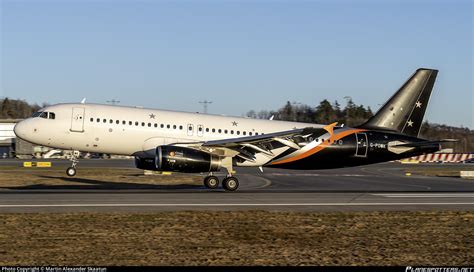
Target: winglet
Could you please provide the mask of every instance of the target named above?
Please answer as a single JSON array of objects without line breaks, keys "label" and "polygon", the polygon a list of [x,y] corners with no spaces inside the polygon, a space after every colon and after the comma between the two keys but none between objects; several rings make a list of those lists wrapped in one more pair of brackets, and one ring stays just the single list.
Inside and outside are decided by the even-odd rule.
[{"label": "winglet", "polygon": [[83,98],[80,103],[83,104],[85,104],[86,100],[86,98]]},{"label": "winglet", "polygon": [[337,122],[335,122],[331,124],[325,126],[324,128],[330,135],[330,139],[329,137],[330,143],[332,143],[334,142],[334,131],[333,131],[335,126],[339,123]]}]

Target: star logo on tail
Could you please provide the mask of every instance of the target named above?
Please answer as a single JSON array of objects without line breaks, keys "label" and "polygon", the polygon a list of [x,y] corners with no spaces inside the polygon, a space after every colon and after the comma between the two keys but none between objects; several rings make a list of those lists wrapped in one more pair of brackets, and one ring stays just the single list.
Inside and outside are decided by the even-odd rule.
[{"label": "star logo on tail", "polygon": [[421,108],[422,104],[420,101],[417,101],[416,103],[416,107],[419,108]]}]

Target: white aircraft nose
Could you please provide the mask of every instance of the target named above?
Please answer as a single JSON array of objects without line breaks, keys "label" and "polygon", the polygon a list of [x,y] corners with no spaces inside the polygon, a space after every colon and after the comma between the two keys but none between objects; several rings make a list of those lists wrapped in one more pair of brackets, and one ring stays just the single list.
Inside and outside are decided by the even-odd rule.
[{"label": "white aircraft nose", "polygon": [[19,138],[24,139],[25,134],[26,134],[24,121],[21,121],[14,126],[14,131],[15,135]]}]

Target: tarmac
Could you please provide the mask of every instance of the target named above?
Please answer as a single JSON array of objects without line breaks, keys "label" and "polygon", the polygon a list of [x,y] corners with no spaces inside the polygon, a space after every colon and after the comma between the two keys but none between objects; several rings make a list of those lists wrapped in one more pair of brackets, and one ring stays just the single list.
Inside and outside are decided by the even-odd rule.
[{"label": "tarmac", "polygon": [[[466,170],[474,170],[474,166],[466,164],[428,164],[406,165],[397,162],[358,167],[328,170],[304,171],[265,168],[262,174],[258,169],[236,168],[240,184],[239,190],[233,192],[226,192],[222,189],[211,190],[201,186],[172,186],[124,183],[120,187],[98,180],[86,180],[80,178],[81,167],[102,167],[133,168],[133,160],[81,160],[78,166],[78,176],[73,178],[65,176],[64,180],[72,180],[92,184],[93,189],[52,185],[48,187],[32,188],[0,189],[0,213],[33,212],[145,212],[191,210],[259,210],[282,211],[414,211],[463,210],[474,211],[474,180],[468,180],[452,177],[432,177],[417,175],[405,176],[406,168],[440,168]],[[0,165],[18,165],[23,162],[17,160],[0,160]],[[53,161],[53,165],[68,167],[69,161]]]}]

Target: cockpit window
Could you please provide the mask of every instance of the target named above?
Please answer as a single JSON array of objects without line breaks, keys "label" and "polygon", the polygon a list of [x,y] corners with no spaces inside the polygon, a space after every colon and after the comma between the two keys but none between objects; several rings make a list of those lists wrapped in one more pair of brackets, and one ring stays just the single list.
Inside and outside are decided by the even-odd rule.
[{"label": "cockpit window", "polygon": [[35,112],[32,116],[33,118],[38,117],[48,119],[55,119],[55,113],[51,112]]}]

